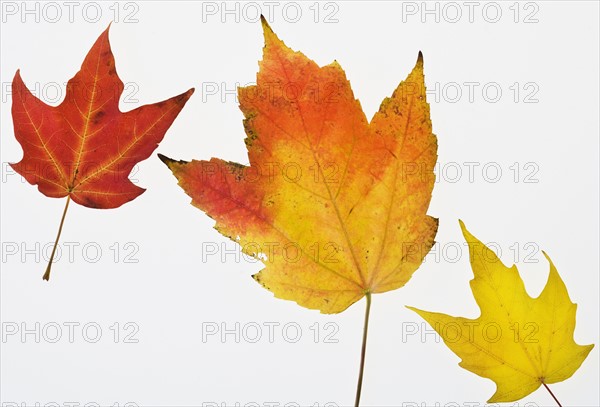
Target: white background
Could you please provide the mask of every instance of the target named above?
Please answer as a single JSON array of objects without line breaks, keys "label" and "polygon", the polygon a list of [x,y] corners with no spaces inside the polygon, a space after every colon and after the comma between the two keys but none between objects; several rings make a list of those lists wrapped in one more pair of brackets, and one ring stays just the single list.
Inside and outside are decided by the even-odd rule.
[{"label": "white background", "polygon": [[[164,99],[195,86],[194,94],[156,151],[178,159],[217,157],[247,163],[241,115],[234,95],[223,92],[254,81],[264,41],[254,5],[228,3],[234,14],[221,15],[222,2],[212,3],[218,14],[203,13],[202,3],[153,1],[127,5],[101,2],[101,19],[93,24],[94,11],[79,3],[70,22],[67,5],[57,2],[63,16],[53,24],[57,11],[38,5],[39,22],[16,1],[17,14],[4,13],[1,29],[1,222],[2,226],[1,315],[5,337],[1,345],[1,399],[3,403],[88,403],[149,406],[198,406],[204,403],[266,405],[271,402],[322,406],[326,403],[353,404],[365,300],[338,315],[325,316],[275,298],[249,277],[261,267],[230,254],[222,261],[220,254],[203,259],[203,244],[214,242],[232,249],[236,246],[212,229],[213,221],[191,205],[169,170],[154,155],[132,176],[147,192],[117,210],[97,210],[71,205],[60,242],[74,244],[72,263],[65,252],[54,266],[50,283],[41,280],[46,264],[40,251],[54,240],[65,200],[46,198],[7,167],[7,163],[20,161],[22,152],[14,137],[10,111],[10,83],[18,67],[29,87],[39,86],[51,99],[76,72],[89,48],[119,10],[119,21],[113,22],[110,38],[120,76],[138,103],[121,103],[122,111]],[[517,23],[513,2],[497,2],[503,16],[494,24],[495,9],[478,2],[470,23],[467,4],[426,3],[429,10],[437,7],[441,16],[421,15],[422,3],[356,1],[331,4],[297,3],[303,15],[294,23],[296,7],[278,3],[273,14],[260,2],[276,33],[289,45],[323,65],[335,59],[342,65],[369,119],[413,66],[419,50],[423,51],[433,126],[439,140],[439,169],[429,213],[440,218],[439,245],[404,288],[374,297],[363,396],[363,406],[485,403],[496,385],[457,366],[459,359],[430,333],[421,338],[421,320],[404,305],[471,317],[479,315],[468,284],[472,276],[457,219],[462,218],[473,233],[485,242],[498,242],[505,263],[517,263],[531,295],[541,292],[549,267],[532,242],[551,256],[578,307],[575,340],[581,344],[598,343],[598,296],[599,7],[597,2],[546,1],[520,5]],[[571,379],[551,386],[564,405],[598,406],[599,354],[597,346]],[[210,322],[248,329],[237,344],[234,335],[202,337],[203,329]],[[547,392],[543,389],[511,405],[555,405]],[[40,343],[33,334],[5,336],[9,327],[34,329],[40,323]],[[495,104],[492,93],[481,95],[485,83],[497,83],[503,94]],[[103,329],[99,342],[90,343],[95,330],[81,331],[86,322]],[[297,343],[291,343],[296,331],[281,332],[287,322],[303,330]],[[253,322],[264,328],[257,344],[244,340],[254,335]],[[66,323],[80,323],[70,344]],[[62,327],[62,338],[52,344],[55,323]],[[470,102],[466,82],[479,82]],[[265,323],[277,323],[272,344]],[[465,161],[479,163],[470,179]],[[124,342],[135,326],[137,344]],[[516,102],[511,87],[516,81],[521,89]],[[137,22],[125,23],[122,19],[132,11]],[[511,167],[516,161],[521,168],[516,181]],[[120,323],[120,336],[115,344],[114,323]],[[497,166],[503,170],[499,181],[492,182]],[[323,338],[337,327],[332,344]],[[463,16],[452,24],[458,5]],[[418,334],[406,335],[408,329],[418,327]],[[315,344],[315,322],[321,334]],[[456,101],[456,83],[463,95]],[[327,14],[338,22],[323,22]],[[94,264],[98,246],[103,252]]]}]

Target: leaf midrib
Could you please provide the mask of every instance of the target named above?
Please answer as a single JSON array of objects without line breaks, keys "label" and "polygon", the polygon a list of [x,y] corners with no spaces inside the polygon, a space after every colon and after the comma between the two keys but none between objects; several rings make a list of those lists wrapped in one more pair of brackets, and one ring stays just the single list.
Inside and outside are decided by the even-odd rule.
[{"label": "leaf midrib", "polygon": [[[83,134],[79,135],[80,141],[80,147],[77,158],[73,175],[73,178],[69,186],[68,185],[69,192],[73,192],[75,186],[75,182],[78,175],[84,148],[88,134],[89,126],[91,120],[91,116],[96,96],[97,88],[98,83],[99,79],[98,73],[100,64],[100,55],[101,55],[105,45],[102,41],[102,45],[98,52],[96,59],[96,68],[94,74],[92,93],[88,105],[88,110],[87,115],[84,116],[84,125]],[[82,70],[84,69],[82,66]]]}]

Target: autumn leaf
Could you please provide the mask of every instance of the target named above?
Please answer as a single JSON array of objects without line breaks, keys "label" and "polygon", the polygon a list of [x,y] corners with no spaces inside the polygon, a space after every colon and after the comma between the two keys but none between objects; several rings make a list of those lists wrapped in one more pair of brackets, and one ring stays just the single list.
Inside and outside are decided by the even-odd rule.
[{"label": "autumn leaf", "polygon": [[409,76],[382,105],[369,124],[342,68],[336,63],[321,67],[301,53],[292,51],[274,33],[263,18],[265,45],[256,85],[239,89],[240,107],[245,117],[244,124],[250,166],[245,166],[215,158],[208,161],[177,161],[161,156],[195,205],[216,220],[216,230],[240,244],[244,252],[261,260],[266,267],[253,277],[276,296],[325,313],[339,313],[367,294],[386,292],[403,286],[419,266],[432,245],[438,222],[426,214],[434,182],[433,168],[437,155],[436,139],[432,132],[425,92],[422,55]]},{"label": "autumn leaf", "polygon": [[262,17],[265,43],[255,85],[238,89],[240,106],[244,117],[249,166],[214,158],[208,161],[178,161],[159,155],[176,177],[194,205],[216,220],[216,230],[240,244],[242,252],[261,260],[265,267],[252,277],[276,296],[325,313],[340,313],[364,296],[367,300],[360,373],[356,404],[360,397],[371,295],[396,289],[406,284],[433,244],[439,221],[426,214],[434,182],[433,168],[437,157],[437,143],[432,131],[425,91],[422,54],[411,73],[381,105],[369,124],[343,70],[337,62],[321,67],[301,53],[292,51],[278,38]]},{"label": "autumn leaf", "polygon": [[543,385],[550,391],[547,385],[563,381],[571,377],[583,362],[594,345],[577,345],[573,338],[576,319],[576,305],[571,301],[566,288],[550,258],[544,253],[550,264],[550,270],[547,282],[542,292],[536,299],[528,295],[516,266],[506,267],[492,251],[470,233],[461,220],[460,224],[469,249],[474,278],[470,283],[473,294],[481,311],[480,318],[470,319],[425,311],[410,307],[428,322],[440,335],[448,347],[462,359],[460,366],[480,376],[491,379],[496,383],[497,390],[487,403],[506,402],[518,400],[530,394]]},{"label": "autumn leaf", "polygon": [[48,281],[56,244],[59,239],[70,200],[87,207],[101,209],[116,208],[136,198],[146,190],[131,182],[128,177],[134,165],[150,156],[195,89],[161,102],[143,106],[124,113],[120,112],[118,105],[124,87],[116,72],[114,59],[109,42],[108,27],[99,37],[85,58],[80,70],[67,84],[65,100],[57,107],[49,106],[32,94],[21,79],[20,71],[16,72],[12,86],[12,112],[15,136],[23,149],[23,160],[10,166],[31,184],[37,185],[40,192],[47,196],[56,198],[67,197],[66,204],[55,245],[44,278]]}]

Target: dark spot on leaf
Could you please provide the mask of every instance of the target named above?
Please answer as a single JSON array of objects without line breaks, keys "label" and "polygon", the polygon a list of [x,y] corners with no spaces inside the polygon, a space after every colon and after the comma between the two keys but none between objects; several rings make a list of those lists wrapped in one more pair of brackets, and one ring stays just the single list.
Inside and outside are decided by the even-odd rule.
[{"label": "dark spot on leaf", "polygon": [[100,121],[105,115],[105,111],[101,110],[95,113],[93,118],[92,121],[94,124],[98,124]]},{"label": "dark spot on leaf", "polygon": [[88,197],[83,197],[83,205],[87,207],[97,209],[101,207],[96,201]]},{"label": "dark spot on leaf", "polygon": [[227,162],[227,164],[230,170],[232,175],[234,175],[237,181],[241,181],[244,175],[244,170],[245,166],[241,164],[234,162]]}]

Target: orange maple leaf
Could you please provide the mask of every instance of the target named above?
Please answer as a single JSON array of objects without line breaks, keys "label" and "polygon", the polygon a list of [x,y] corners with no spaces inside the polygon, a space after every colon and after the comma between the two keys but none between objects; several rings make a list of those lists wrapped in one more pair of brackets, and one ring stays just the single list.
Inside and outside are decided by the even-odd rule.
[{"label": "orange maple leaf", "polygon": [[369,124],[343,70],[336,62],[322,68],[301,53],[292,51],[274,33],[263,18],[265,45],[256,85],[239,89],[240,107],[245,117],[244,125],[250,165],[246,166],[214,158],[209,161],[176,161],[161,155],[195,205],[216,220],[216,229],[241,245],[243,252],[262,260],[266,267],[253,277],[276,296],[325,313],[341,312],[364,296],[388,291],[404,286],[434,243],[438,220],[426,215],[434,182],[433,168],[437,157],[437,143],[432,131],[425,91],[422,54],[410,75],[381,106]]},{"label": "orange maple leaf", "polygon": [[[19,70],[15,75],[12,86],[13,93],[12,113],[15,136],[23,149],[23,160],[10,166],[31,184],[37,185],[40,192],[49,197],[68,197],[56,241],[58,242],[70,200],[87,207],[105,209],[118,207],[136,198],[146,190],[131,182],[128,177],[134,165],[150,156],[194,91],[190,89],[185,93],[161,102],[140,107],[125,113],[120,112],[118,103],[124,87],[115,69],[115,60],[109,45],[108,27],[98,38],[85,58],[79,72],[67,82],[65,99],[58,107],[49,106],[33,95],[22,81]],[[48,280],[53,257],[56,249],[56,242],[44,278]]]}]

